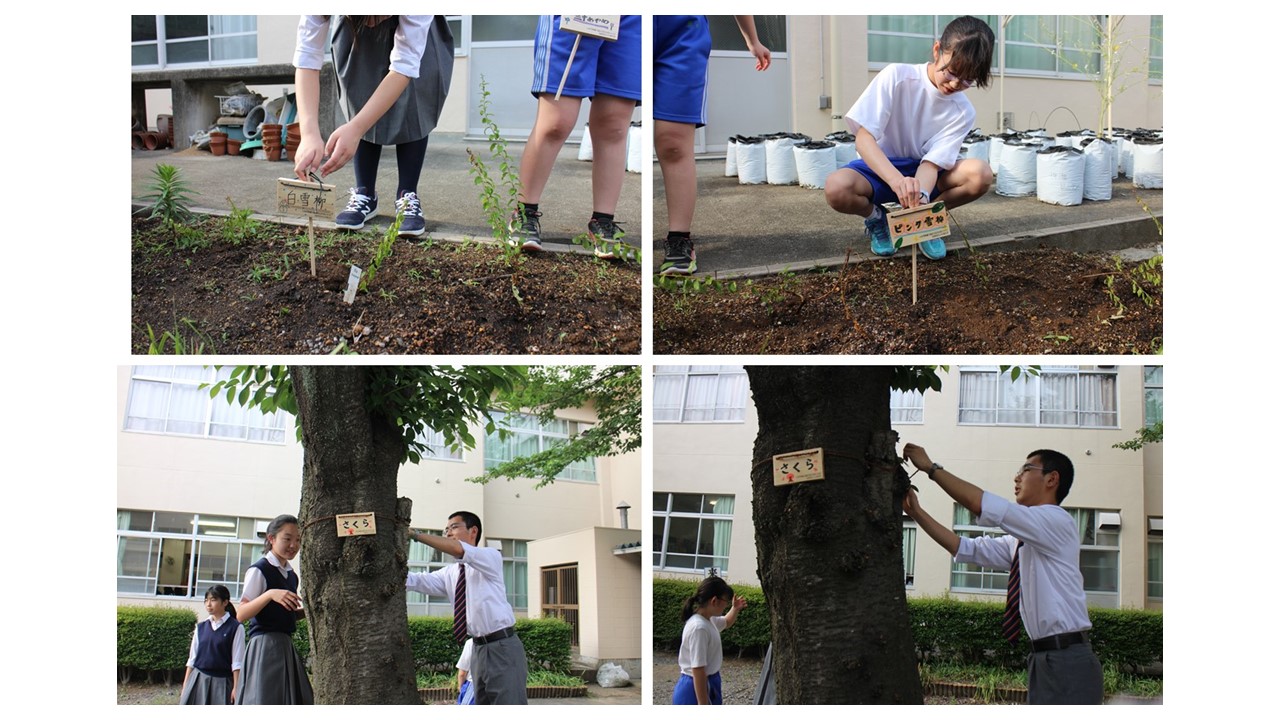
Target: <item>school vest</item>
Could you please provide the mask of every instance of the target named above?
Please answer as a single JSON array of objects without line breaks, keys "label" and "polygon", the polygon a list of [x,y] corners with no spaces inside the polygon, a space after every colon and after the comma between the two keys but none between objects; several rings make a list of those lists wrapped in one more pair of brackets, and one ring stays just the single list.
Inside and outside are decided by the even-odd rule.
[{"label": "school vest", "polygon": [[197,626],[198,646],[194,663],[195,668],[208,675],[216,677],[232,677],[232,657],[234,638],[240,623],[233,618],[228,618],[217,630],[213,629],[211,622],[202,622]]},{"label": "school vest", "polygon": [[[250,621],[248,633],[249,638],[261,633],[279,632],[291,635],[296,627],[296,618],[293,612],[286,609],[278,603],[271,601]],[[260,571],[265,579],[268,590],[287,589],[296,593],[298,588],[298,578],[296,573],[291,571],[287,578],[283,577],[279,569],[270,563],[265,556],[252,565]]]}]

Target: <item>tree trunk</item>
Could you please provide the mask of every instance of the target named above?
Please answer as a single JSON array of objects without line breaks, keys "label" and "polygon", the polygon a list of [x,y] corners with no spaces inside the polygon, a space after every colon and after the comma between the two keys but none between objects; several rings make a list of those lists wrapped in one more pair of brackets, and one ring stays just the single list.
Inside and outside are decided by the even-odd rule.
[{"label": "tree trunk", "polygon": [[[760,425],[752,456],[753,514],[758,558],[758,574],[770,609],[774,673],[778,704],[923,703],[923,698],[906,603],[902,557],[901,501],[907,488],[906,475],[897,459],[896,436],[889,423],[890,367],[794,367],[747,367]],[[825,480],[774,487],[772,475],[772,455],[823,447]]]},{"label": "tree trunk", "polygon": [[[368,411],[368,379],[365,367],[296,367],[289,367],[296,395],[304,452],[304,473],[299,521],[303,528],[300,573],[311,641],[311,671],[317,704],[420,704],[408,632],[405,581],[407,570],[407,531],[412,501],[397,497],[397,478],[402,451],[399,429]],[[338,537],[334,515],[371,511],[375,513],[377,534]]]}]

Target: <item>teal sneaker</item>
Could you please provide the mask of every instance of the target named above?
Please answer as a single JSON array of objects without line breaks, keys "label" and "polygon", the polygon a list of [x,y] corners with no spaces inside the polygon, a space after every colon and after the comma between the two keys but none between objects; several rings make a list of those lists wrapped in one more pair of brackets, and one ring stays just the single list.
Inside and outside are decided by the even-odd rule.
[{"label": "teal sneaker", "polygon": [[871,242],[871,249],[874,254],[886,257],[893,256],[896,251],[894,244],[890,238],[890,234],[887,222],[887,216],[881,213],[879,218],[874,220],[869,218],[864,221],[864,225]]},{"label": "teal sneaker", "polygon": [[945,241],[941,238],[936,238],[931,240],[925,241],[919,244],[920,249],[926,257],[932,260],[939,260],[945,257],[946,253]]}]

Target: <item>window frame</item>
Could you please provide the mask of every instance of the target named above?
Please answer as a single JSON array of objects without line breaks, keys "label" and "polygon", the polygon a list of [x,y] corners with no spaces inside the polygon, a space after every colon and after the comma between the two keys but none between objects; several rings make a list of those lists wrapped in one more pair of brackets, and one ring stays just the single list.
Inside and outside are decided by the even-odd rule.
[{"label": "window frame", "polygon": [[[433,572],[444,568],[457,561],[444,553],[423,543],[411,542],[409,556],[407,560],[408,572],[414,573]],[[453,609],[451,600],[442,596],[430,595],[411,590],[406,590],[406,602],[409,616],[445,616],[452,617]],[[427,534],[443,535],[443,530],[428,528],[421,531]],[[413,559],[415,555],[425,555],[425,559]],[[425,601],[416,599],[425,597]]]},{"label": "window frame", "polygon": [[[921,425],[925,424],[924,407],[924,393],[916,390],[903,390],[891,389],[890,400],[890,419],[891,425]],[[905,417],[896,417],[895,414],[904,413],[916,413],[920,414],[918,419],[909,419]],[[912,395],[919,399],[911,404],[905,404],[901,401],[909,399]]]},{"label": "window frame", "polygon": [[[1078,507],[1064,507],[1079,527],[1079,514],[1085,514],[1093,530],[1095,542],[1091,544],[1085,544],[1086,538],[1080,538],[1080,570],[1086,584],[1083,591],[1088,595],[1118,597],[1120,593],[1120,550],[1121,532],[1119,527],[1113,532],[1105,530],[1107,536],[1114,536],[1115,544],[1100,544],[1096,542],[1104,532],[1101,523],[1101,513],[1113,513],[1119,515],[1119,510]],[[1114,570],[1114,582],[1115,590],[1093,589],[1087,588],[1086,554],[1096,554],[1105,553],[1114,556],[1111,565]]]},{"label": "window frame", "polygon": [[[780,17],[785,24],[782,32],[782,36],[789,49],[777,49],[765,42],[762,36],[761,41],[769,48],[771,61],[785,60],[789,58],[790,30],[790,18],[786,15],[778,15],[769,17]],[[715,49],[713,40],[710,58],[753,58],[752,53],[743,47],[736,49]],[[734,29],[740,39],[741,37],[735,23]],[[712,27],[709,21],[709,32]],[[760,35],[759,30],[757,26],[757,34]],[[764,16],[752,16],[759,18]]]},{"label": "window frame", "polygon": [[[241,597],[245,570],[262,555],[263,539],[256,529],[269,523],[269,519],[196,512],[146,510],[135,508],[117,508],[117,512],[150,513],[151,521],[148,530],[117,529],[117,597],[184,600],[200,600],[210,584],[224,584],[230,591],[233,599]],[[188,557],[189,567],[186,574],[187,595],[168,595],[159,593],[159,563],[163,553],[163,545],[166,540],[192,543]],[[216,543],[238,548],[237,570],[239,575],[233,578],[205,581],[200,578],[201,560],[206,543]],[[148,540],[147,561],[149,575],[121,575],[120,557],[121,540]],[[253,538],[244,538],[239,531],[233,536],[201,532],[201,528],[210,524],[201,519],[222,521],[233,517],[238,527],[253,527]],[[190,515],[191,533],[181,533],[156,529],[156,516],[160,513]],[[121,580],[149,582],[150,591],[120,590]]]},{"label": "window frame", "polygon": [[[746,422],[747,409],[750,403],[748,379],[747,392],[743,394],[741,407],[727,405],[722,408],[718,404],[709,408],[690,408],[688,404],[689,381],[692,376],[716,378],[717,399],[719,395],[721,378],[736,377],[746,378],[745,366],[737,365],[654,365],[653,375],[655,383],[653,420],[654,424],[742,424]],[[681,376],[679,406],[662,406],[661,411],[675,411],[679,419],[659,418],[660,409],[657,405],[656,388],[658,376],[670,377]],[[691,411],[703,412],[710,411],[712,419],[685,419]],[[722,411],[731,416],[726,419],[716,418]]]},{"label": "window frame", "polygon": [[[1008,29],[1002,20],[997,36],[997,53],[1004,47],[1005,55],[1003,59],[1005,77],[1029,77],[1068,80],[1081,80],[1092,81],[1097,78],[1102,71],[1101,39],[1099,37],[1097,51],[1071,48],[1071,50],[1092,55],[1096,64],[1089,73],[1071,69],[1069,65],[1064,68],[1064,51],[1062,26],[1064,18],[1092,17],[1099,27],[1104,27],[1106,15],[1081,16],[1065,15],[1036,15],[1031,17],[1044,18],[1048,17],[1053,19],[1052,33],[1054,38],[1053,51],[1045,50],[1051,46],[1045,43],[1011,39],[1007,35]],[[1011,46],[1037,48],[1053,57],[1055,70],[1040,70],[1032,68],[1018,68],[1008,66],[1007,49]],[[998,56],[993,59],[994,70],[998,73],[1002,58]],[[1003,42],[999,39],[1004,35]]]},{"label": "window frame", "polygon": [[[964,563],[956,561],[953,556],[950,561],[950,570],[948,584],[950,592],[996,595],[1007,594],[1009,571],[987,568],[975,563]],[[981,536],[1000,537],[1008,534],[998,527],[981,526],[977,524],[977,516],[958,503],[953,503],[953,515],[951,528],[958,536],[971,538]],[[958,575],[964,577],[976,577],[979,581],[979,587],[958,586],[956,580]],[[960,522],[963,518],[968,522]],[[990,583],[991,587],[984,587]]]},{"label": "window frame", "polygon": [[[956,420],[958,426],[977,427],[984,426],[1100,430],[1119,430],[1123,426],[1120,414],[1120,374],[1116,366],[1048,366],[1040,368],[1038,376],[1024,373],[1018,380],[1008,380],[1009,384],[1024,383],[1034,383],[1034,407],[1027,409],[1034,414],[1034,422],[1013,422],[1000,420],[1000,412],[1015,409],[1003,407],[1002,401],[1006,392],[1005,375],[997,366],[965,366],[960,368],[959,380],[962,388],[966,375],[992,375],[996,381],[996,398],[994,407],[978,407],[966,406],[963,389],[958,400]],[[1074,409],[1068,410],[1045,409],[1043,405],[1044,394],[1043,377],[1052,375],[1095,376],[1111,377],[1113,391],[1112,404],[1115,409],[1110,411],[1081,409],[1082,383],[1077,382]],[[1075,424],[1044,422],[1043,415],[1047,412],[1074,412],[1077,416]],[[1112,425],[1092,425],[1082,424],[1082,416],[1089,413],[1106,415],[1114,419]],[[993,414],[993,418],[989,420],[966,420],[963,415],[967,410]]]},{"label": "window frame", "polygon": [[[1152,529],[1151,520],[1163,520],[1163,516],[1150,516],[1148,522],[1146,557],[1146,600],[1163,603],[1163,534],[1162,529]],[[1159,558],[1160,570],[1160,576],[1158,580],[1153,580],[1151,576],[1151,566],[1154,559],[1151,551],[1155,546],[1160,548]],[[1153,595],[1152,590],[1153,585],[1158,586],[1159,592]]]},{"label": "window frame", "polygon": [[[125,432],[185,438],[281,446],[289,443],[289,413],[279,410],[265,414],[258,408],[227,404],[237,411],[245,413],[245,419],[261,418],[263,422],[257,425],[251,424],[239,425],[214,421],[214,402],[226,402],[222,395],[213,399],[201,385],[210,386],[231,370],[219,371],[213,366],[201,366],[207,376],[198,380],[176,377],[176,372],[168,377],[145,374],[149,369],[167,367],[175,370],[180,366],[136,365],[130,371],[129,388],[120,429]],[[169,384],[164,417],[156,417],[131,414],[135,390],[139,383],[165,383]],[[204,408],[199,420],[174,418],[171,414],[174,385],[197,390]],[[170,422],[200,423],[203,432],[197,434],[168,430]],[[215,427],[242,427],[245,431],[243,437],[211,434]],[[164,430],[129,427],[130,420],[142,420],[164,423]],[[248,436],[255,430],[269,436],[278,435],[279,439],[254,439]]]},{"label": "window frame", "polygon": [[[700,540],[703,520],[711,520],[729,523],[729,542],[731,546],[733,533],[733,521],[737,511],[737,496],[731,493],[694,493],[654,490],[653,495],[666,494],[666,503],[664,508],[659,508],[655,499],[652,516],[655,535],[661,522],[661,539],[660,547],[651,548],[651,569],[655,571],[696,575],[704,575],[707,567],[717,567],[722,575],[727,575],[731,558],[731,551],[723,555],[704,555],[696,551],[699,541],[695,540],[695,552],[691,555],[687,553],[675,553],[682,557],[692,557],[693,567],[668,566],[669,553],[668,549],[672,519],[691,519],[697,522]],[[697,496],[699,509],[705,506],[707,496],[731,498],[735,504],[734,514],[720,514],[672,510],[675,495],[690,497]],[[704,559],[711,559],[711,564],[699,567],[699,562]],[[719,558],[723,558],[723,564],[715,563]]]},{"label": "window frame", "polygon": [[[1152,15],[1150,22],[1150,40],[1148,50],[1148,83],[1154,85],[1163,85],[1163,15]],[[1160,68],[1156,74],[1152,74],[1152,60],[1158,60]]]},{"label": "window frame", "polygon": [[[1150,428],[1158,423],[1163,424],[1163,365],[1156,366],[1143,366],[1143,417],[1144,427]],[[1159,418],[1148,417],[1148,410],[1154,392],[1159,401],[1160,409],[1160,414]],[[1148,370],[1159,370],[1159,382],[1153,382]]]},{"label": "window frame", "polygon": [[[519,435],[537,437],[538,447],[534,454],[551,448],[549,441],[558,440],[566,440],[595,428],[595,423],[556,417],[555,420],[566,423],[566,433],[561,433],[550,430],[534,415],[527,413],[507,413],[495,411],[491,414],[495,427],[505,430],[507,437],[501,438],[498,432],[485,435],[484,467],[486,471],[508,460],[492,457],[489,452],[496,447],[504,448],[518,441]],[[599,458],[592,457],[581,462],[590,464],[590,479],[585,479],[571,475],[556,474],[556,482],[599,484]],[[522,418],[537,425],[531,428],[513,427],[503,424],[506,418],[515,416]],[[579,463],[572,463],[560,472],[586,472],[585,466],[573,467]],[[516,455],[513,446],[510,460],[526,455]]]},{"label": "window frame", "polygon": [[[251,65],[258,63],[259,53],[257,39],[259,31],[257,20],[258,15],[217,16],[253,18],[253,31],[248,31],[215,33],[210,18],[216,16],[204,15],[206,34],[169,40],[165,28],[165,15],[152,15],[155,24],[156,40],[131,41],[131,47],[156,46],[156,64],[147,64],[131,65],[132,70],[153,70]],[[241,57],[222,60],[213,60],[213,41],[235,37],[252,37],[256,40],[253,44],[254,51],[252,57]],[[193,42],[205,40],[206,60],[193,62],[169,62],[167,44],[171,42]]]}]

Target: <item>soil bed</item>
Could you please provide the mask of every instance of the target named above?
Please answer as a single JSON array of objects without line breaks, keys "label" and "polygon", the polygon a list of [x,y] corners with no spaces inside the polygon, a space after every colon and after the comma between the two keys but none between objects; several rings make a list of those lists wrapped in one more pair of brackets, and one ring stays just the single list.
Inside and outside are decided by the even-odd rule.
[{"label": "soil bed", "polygon": [[181,231],[178,239],[154,221],[132,221],[132,351],[144,355],[155,346],[164,353],[243,354],[322,354],[351,351],[367,354],[638,354],[641,334],[640,270],[638,264],[601,260],[588,255],[552,253],[520,257],[510,264],[494,245],[400,239],[352,306],[342,300],[352,264],[368,269],[382,235],[372,233],[316,232],[316,278],[310,274],[306,229],[262,222],[248,229],[230,219],[208,217]]},{"label": "soil bed", "polygon": [[[1085,254],[1047,248],[1005,253],[953,254],[938,262],[919,259],[918,305],[912,305],[912,278],[910,254],[885,260],[856,263],[837,269],[736,281],[736,291],[725,286],[697,292],[657,289],[654,302],[654,340],[656,354],[1154,354],[1163,351],[1162,264],[1156,261],[1153,273],[1135,261],[1119,261],[1111,254]],[[1135,281],[1150,305],[1132,289]]]}]

